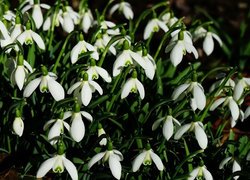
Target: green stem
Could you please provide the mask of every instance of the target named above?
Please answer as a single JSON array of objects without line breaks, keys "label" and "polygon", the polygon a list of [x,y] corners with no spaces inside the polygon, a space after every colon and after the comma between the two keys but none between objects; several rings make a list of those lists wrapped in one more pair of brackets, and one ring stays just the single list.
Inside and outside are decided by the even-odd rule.
[{"label": "green stem", "polygon": [[[185,151],[186,152],[186,156],[189,156],[190,154],[190,152],[187,144],[184,138],[183,137]],[[190,173],[193,169],[193,167],[191,163],[192,162],[192,158],[188,159],[188,169]]]}]

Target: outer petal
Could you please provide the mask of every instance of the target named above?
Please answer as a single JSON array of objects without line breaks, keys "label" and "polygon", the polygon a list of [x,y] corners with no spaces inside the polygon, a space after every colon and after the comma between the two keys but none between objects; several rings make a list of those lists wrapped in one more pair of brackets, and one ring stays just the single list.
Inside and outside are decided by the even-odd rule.
[{"label": "outer petal", "polygon": [[63,87],[60,85],[62,84],[60,84],[52,78],[49,78],[48,83],[48,88],[51,94],[56,101],[58,101],[64,99],[65,95],[65,93]]},{"label": "outer petal", "polygon": [[71,94],[74,90],[80,86],[82,82],[77,82],[74,84],[68,89],[67,94]]},{"label": "outer petal", "polygon": [[162,21],[158,20],[157,23],[164,32],[167,32],[169,30],[166,24]]},{"label": "outer petal", "polygon": [[63,15],[63,22],[62,26],[65,32],[66,31],[68,33],[72,32],[74,29],[74,23],[70,16],[71,15],[67,12],[66,11]]},{"label": "outer petal", "polygon": [[50,15],[49,18],[48,16],[44,22],[43,27],[44,32],[45,31],[49,30],[49,29],[51,25],[52,18]]},{"label": "outer petal", "polygon": [[196,102],[197,108],[201,110],[203,110],[205,108],[206,102],[206,97],[203,91],[201,91],[203,90],[198,87],[200,86],[195,85],[193,89],[193,95]]},{"label": "outer petal", "polygon": [[103,158],[106,152],[102,152],[97,154],[93,157],[92,158],[89,162],[88,165],[89,170],[96,162],[97,162]]},{"label": "outer petal", "polygon": [[194,46],[190,43],[185,43],[185,46],[188,53],[191,53],[192,52],[197,60],[198,58],[198,53]]},{"label": "outer petal", "polygon": [[138,171],[143,162],[146,155],[147,151],[144,151],[141,153],[133,160],[132,165],[132,171],[134,172]]},{"label": "outer petal", "polygon": [[156,166],[157,166],[158,170],[162,171],[164,168],[163,164],[159,156],[152,151],[151,151],[150,155],[152,159]]},{"label": "outer petal", "polygon": [[111,77],[106,70],[100,67],[97,66],[95,67],[98,74],[107,82],[111,82],[112,78],[111,80]]},{"label": "outer petal", "polygon": [[25,97],[29,97],[38,86],[41,81],[42,77],[38,77],[40,78],[37,78],[33,80],[28,84],[24,90],[23,95]]},{"label": "outer petal", "polygon": [[223,159],[220,164],[219,167],[219,169],[222,169],[226,163],[227,164],[232,158],[233,157],[228,157],[224,159]]},{"label": "outer petal", "polygon": [[85,126],[82,120],[81,115],[80,113],[76,113],[71,125],[70,130],[70,132],[72,137],[76,142],[80,142],[83,138],[85,134]]},{"label": "outer petal", "polygon": [[244,113],[244,119],[247,119],[250,115],[250,106],[248,106]]},{"label": "outer petal", "polygon": [[188,131],[192,124],[190,123],[188,124],[186,124],[180,127],[175,134],[174,139],[178,140],[179,139],[181,138],[184,133]]},{"label": "outer petal", "polygon": [[195,123],[195,130],[194,128],[196,138],[200,147],[203,149],[206,149],[207,147],[208,141],[206,133],[205,133],[203,128],[197,123]]},{"label": "outer petal", "polygon": [[78,173],[76,168],[74,164],[66,158],[64,156],[63,158],[63,163],[66,169],[70,175],[72,179],[73,180],[78,180]]},{"label": "outer petal", "polygon": [[[240,166],[236,160],[234,160],[233,163],[232,171],[233,173],[237,171],[241,171],[241,167]],[[237,176],[232,177],[236,180],[240,177],[238,176]]]},{"label": "outer petal", "polygon": [[43,22],[43,17],[41,9],[39,5],[37,4],[35,4],[33,8],[32,16],[34,20],[37,30],[38,29],[42,26]]},{"label": "outer petal", "polygon": [[193,170],[189,175],[189,176],[188,180],[194,180],[197,176],[199,172],[200,168],[201,167],[198,167],[194,169]]},{"label": "outer petal", "polygon": [[215,100],[211,106],[210,109],[210,111],[213,111],[214,110],[226,100],[226,98],[220,98],[216,100]]},{"label": "outer petal", "polygon": [[71,52],[71,60],[72,64],[76,63],[76,62],[78,59],[79,54],[80,54],[82,49],[83,43],[82,41],[81,41],[77,43],[73,48]]},{"label": "outer petal", "polygon": [[155,19],[151,19],[153,20],[150,20],[146,26],[144,31],[143,38],[144,40],[148,39],[153,31],[154,27],[157,26]]},{"label": "outer petal", "polygon": [[175,100],[190,86],[190,84],[183,84],[179,86],[178,86],[174,91],[172,95],[172,99]]},{"label": "outer petal", "polygon": [[44,42],[40,36],[36,33],[32,31],[31,30],[31,35],[34,40],[40,49],[45,50],[45,46]]},{"label": "outer petal", "polygon": [[207,55],[208,56],[213,52],[214,48],[214,44],[213,39],[211,33],[208,32],[204,40],[203,44],[203,48],[205,52]]},{"label": "outer petal", "polygon": [[51,158],[43,162],[40,166],[37,172],[36,176],[37,178],[41,178],[47,174],[47,172],[51,169],[52,169],[53,166],[55,161],[55,158],[53,158],[55,157]]},{"label": "outer petal", "polygon": [[121,95],[121,99],[122,99],[126,98],[129,94],[131,90],[134,86],[134,82],[133,78],[129,78],[131,79],[128,79],[126,83],[124,85],[122,89]]},{"label": "outer petal", "polygon": [[142,56],[134,52],[130,51],[130,55],[143,69],[147,69],[147,66],[144,59],[143,60]]},{"label": "outer petal", "polygon": [[182,42],[180,42],[178,41],[177,43],[173,48],[170,54],[170,59],[172,63],[175,67],[182,61],[183,55],[183,48],[184,50]]},{"label": "outer petal", "polygon": [[94,81],[89,81],[89,84],[93,86],[99,93],[101,96],[103,93],[103,91],[100,85]]},{"label": "outer petal", "polygon": [[134,14],[130,6],[125,5],[123,8],[123,13],[126,19],[131,20],[129,19],[133,19],[134,15]]},{"label": "outer petal", "polygon": [[130,63],[130,64],[134,64],[133,63],[128,53],[126,52],[128,51],[124,51],[119,55],[118,56],[113,65],[113,75],[114,77],[120,74],[122,67],[124,67],[127,61],[131,62]]},{"label": "outer petal", "polygon": [[87,106],[91,100],[92,98],[92,91],[90,87],[88,82],[85,82],[83,86],[82,87],[81,94],[81,98],[83,105]]},{"label": "outer petal", "polygon": [[163,117],[159,119],[154,122],[152,126],[152,131],[156,130],[159,126],[160,124],[163,120],[164,119],[166,118],[164,117]]},{"label": "outer petal", "polygon": [[21,90],[22,90],[24,84],[25,78],[25,71],[23,66],[18,66],[15,73],[15,80],[17,85],[20,91]]},{"label": "outer petal", "polygon": [[20,138],[22,136],[24,128],[24,125],[23,121],[20,117],[16,117],[13,123],[13,129],[16,135],[17,134]]},{"label": "outer petal", "polygon": [[218,35],[214,33],[212,33],[213,38],[215,38],[219,44],[221,47],[223,43],[222,42],[222,41]]},{"label": "outer petal", "polygon": [[244,91],[244,87],[242,83],[242,79],[241,81],[240,79],[234,88],[234,94],[233,95],[234,99],[238,101],[243,93]]},{"label": "outer petal", "polygon": [[17,37],[17,41],[19,41],[22,46],[23,44],[24,43],[26,38],[28,34],[28,33],[29,32],[25,31]]},{"label": "outer petal", "polygon": [[49,140],[51,144],[55,144],[57,141],[56,139],[59,135],[60,137],[61,132],[62,124],[61,120],[57,120],[53,126],[51,128],[48,134],[48,140]]},{"label": "outer petal", "polygon": [[144,99],[145,95],[145,92],[143,84],[137,79],[135,79],[135,83],[138,91],[139,91],[140,97],[142,99]]},{"label": "outer petal", "polygon": [[233,99],[234,98],[230,99],[229,104],[229,106],[233,120],[237,120],[239,116],[239,108],[237,104]]},{"label": "outer petal", "polygon": [[8,39],[9,38],[9,34],[7,29],[2,21],[0,21],[0,31],[2,34],[4,38],[4,39]]},{"label": "outer petal", "polygon": [[81,116],[83,116],[87,119],[92,122],[93,121],[93,117],[91,116],[92,115],[84,111],[79,112],[83,115]]},{"label": "outer petal", "polygon": [[120,161],[118,159],[116,155],[112,154],[110,154],[109,159],[109,166],[113,176],[117,179],[120,179],[121,177],[121,169],[122,171]]},{"label": "outer petal", "polygon": [[116,5],[112,6],[111,10],[110,8],[109,14],[112,15],[117,9],[118,11],[118,9],[120,5],[121,4],[114,4]]},{"label": "outer petal", "polygon": [[212,174],[204,167],[202,169],[203,171],[203,175],[205,179],[206,180],[213,180]]},{"label": "outer petal", "polygon": [[167,118],[163,126],[163,133],[164,137],[168,140],[172,137],[174,128],[173,125],[172,117],[171,116],[167,116]]}]

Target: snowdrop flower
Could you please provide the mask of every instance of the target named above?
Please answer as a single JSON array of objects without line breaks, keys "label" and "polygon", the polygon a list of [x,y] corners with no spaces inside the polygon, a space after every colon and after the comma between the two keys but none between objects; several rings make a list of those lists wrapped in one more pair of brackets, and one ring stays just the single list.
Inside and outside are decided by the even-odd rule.
[{"label": "snowdrop flower", "polygon": [[168,140],[172,137],[172,136],[174,132],[174,124],[178,125],[176,126],[181,126],[180,122],[171,115],[167,115],[166,117],[163,117],[159,119],[153,123],[152,128],[153,131],[157,129],[162,121],[164,122],[162,129],[163,135],[167,141]]},{"label": "snowdrop flower", "polygon": [[107,147],[107,150],[105,152],[101,152],[97,154],[93,157],[91,159],[88,164],[88,168],[90,169],[94,164],[101,160],[102,160],[102,163],[105,163],[107,160],[109,164],[109,167],[113,176],[117,179],[119,179],[121,178],[121,174],[122,168],[120,162],[121,161],[123,160],[123,156],[120,151],[113,149],[112,144],[109,140]]},{"label": "snowdrop flower", "polygon": [[65,93],[63,87],[56,81],[57,77],[54,73],[50,72],[48,72],[46,67],[45,66],[41,66],[42,74],[42,76],[31,81],[25,88],[23,94],[24,97],[29,97],[35,90],[38,86],[40,84],[39,89],[40,87],[40,92],[44,93],[45,92],[49,91],[55,100],[58,101],[64,99],[65,95]]},{"label": "snowdrop flower", "polygon": [[234,92],[233,96],[236,101],[238,101],[241,97],[244,91],[244,90],[246,87],[250,87],[250,78],[241,77],[243,78],[239,79],[237,83],[236,84],[235,89],[234,87]]},{"label": "snowdrop flower", "polygon": [[154,153],[149,144],[147,144],[146,149],[145,149],[133,160],[132,165],[132,171],[134,172],[138,171],[140,167],[142,164],[146,166],[152,164],[152,160],[153,161],[159,171],[163,171],[164,167],[164,166],[160,158],[157,154]]},{"label": "snowdrop flower", "polygon": [[12,12],[14,11],[9,10],[9,9],[8,5],[7,5],[3,3],[2,4],[4,7],[4,11],[3,18],[8,21],[10,21],[14,20],[16,15]]},{"label": "snowdrop flower", "polygon": [[[241,168],[239,163],[232,157],[228,157],[224,159],[223,159],[220,164],[219,167],[219,169],[223,169],[225,165],[226,164],[230,162],[231,163],[233,163],[232,169],[232,173],[236,172],[237,171],[241,171]],[[234,176],[234,178],[233,176],[234,180],[236,180],[240,177],[238,176]]]},{"label": "snowdrop flower", "polygon": [[54,12],[49,16],[45,19],[43,26],[43,31],[48,31],[51,27],[53,19],[54,16],[55,18],[55,24],[53,24],[57,27],[59,27],[60,24],[64,22],[63,21],[62,14],[63,14],[62,10],[57,11],[59,12]]},{"label": "snowdrop flower", "polygon": [[22,119],[20,110],[17,109],[16,112],[16,116],[13,122],[12,126],[14,133],[20,137],[22,136],[24,129],[24,124],[23,119]]},{"label": "snowdrop flower", "polygon": [[[98,124],[98,137],[103,136],[101,135],[106,135],[106,133],[101,124],[99,122]],[[107,142],[107,138],[105,137],[104,136],[101,140],[100,142],[99,140],[99,144],[102,146],[106,146]]]},{"label": "snowdrop flower", "polygon": [[[108,43],[111,39],[111,38],[107,33],[101,34],[101,33],[97,35],[97,39],[94,45],[94,46],[102,52],[104,51]],[[116,55],[116,50],[114,46],[115,43],[111,45],[110,44],[109,51],[110,52],[114,55]]]},{"label": "snowdrop flower", "polygon": [[131,5],[127,2],[121,2],[116,4],[110,9],[110,10],[109,14],[111,15],[116,11],[118,10],[119,11],[123,13],[126,19],[131,20],[133,19],[134,15],[134,13],[133,13]]},{"label": "snowdrop flower", "polygon": [[83,40],[83,36],[84,35],[80,34],[80,41],[75,45],[71,51],[70,57],[71,55],[71,60],[72,64],[76,63],[80,54],[84,53],[88,51],[92,51],[91,56],[93,58],[96,60],[99,60],[99,55],[95,47]]},{"label": "snowdrop flower", "polygon": [[144,99],[145,95],[145,91],[143,85],[137,78],[137,72],[134,70],[132,74],[132,77],[128,79],[122,88],[121,96],[121,100],[122,99],[126,98],[129,94],[131,92],[136,93],[138,90],[141,99]]},{"label": "snowdrop flower", "polygon": [[1,33],[0,39],[0,43],[2,48],[3,48],[12,43],[13,42],[9,34],[9,32],[6,27],[4,23],[0,20],[0,35]]},{"label": "snowdrop flower", "polygon": [[[220,85],[221,87],[221,85],[225,80],[225,78],[221,78],[223,79],[219,80],[212,84],[209,90],[209,92],[211,92],[218,88]],[[231,89],[234,89],[235,85],[234,79],[233,81],[230,77],[225,84],[225,87],[231,87]],[[214,95],[216,96],[220,95],[223,91],[223,89],[221,90],[216,94]]]},{"label": "snowdrop flower", "polygon": [[93,22],[94,22],[94,19],[92,13],[90,9],[83,9],[82,11],[81,20],[82,18],[81,22],[82,22],[81,24],[84,32],[87,33],[88,33],[89,28],[91,27]]},{"label": "snowdrop flower", "polygon": [[204,90],[201,84],[197,82],[191,82],[189,83],[185,83],[177,87],[174,91],[172,95],[172,99],[175,100],[176,100],[185,92],[187,93],[192,92],[193,98],[194,99],[190,100],[194,102],[191,102],[196,104],[191,106],[192,108],[196,107],[200,110],[203,110],[205,108],[206,104],[206,97],[204,93]]},{"label": "snowdrop flower", "polygon": [[168,25],[168,27],[170,27],[179,20],[177,18],[173,16],[173,13],[169,12],[167,13],[165,13],[161,18],[164,23]]},{"label": "snowdrop flower", "polygon": [[183,134],[187,132],[188,131],[194,131],[196,139],[197,140],[199,145],[202,149],[206,149],[207,147],[208,141],[207,136],[204,130],[204,128],[202,122],[192,122],[187,124],[186,124],[180,127],[175,134],[174,139],[178,140],[179,139],[183,136]]},{"label": "snowdrop flower", "polygon": [[30,1],[28,5],[27,5],[22,9],[22,13],[24,13],[30,9],[32,8],[32,18],[34,19],[34,23],[35,23],[37,29],[38,29],[42,26],[43,22],[43,16],[41,8],[48,9],[50,9],[50,6],[46,4],[40,4],[38,0],[33,0],[35,1]]},{"label": "snowdrop flower", "polygon": [[22,90],[24,84],[27,78],[28,73],[32,73],[33,71],[32,67],[30,65],[27,61],[24,60],[22,55],[19,55],[17,59],[17,64],[14,60],[15,68],[13,72],[12,71],[11,78],[12,82],[18,86],[19,90]]},{"label": "snowdrop flower", "polygon": [[40,49],[45,50],[45,45],[43,40],[40,36],[40,35],[35,32],[31,30],[31,25],[29,21],[26,26],[26,30],[20,34],[17,38],[17,39],[20,43],[22,46],[24,42],[26,45],[31,44],[32,44],[34,40],[35,42],[38,46]]},{"label": "snowdrop flower", "polygon": [[107,34],[112,35],[119,35],[120,33],[120,32],[119,28],[116,28],[116,24],[110,21],[102,20],[100,23],[100,30],[106,30]]},{"label": "snowdrop flower", "polygon": [[21,19],[19,15],[17,15],[15,20],[15,24],[12,30],[10,35],[11,37],[12,42],[14,42],[19,35],[23,32],[22,24],[21,23]]},{"label": "snowdrop flower", "polygon": [[155,19],[150,20],[146,26],[144,31],[143,38],[145,40],[147,40],[150,36],[152,32],[158,32],[160,27],[164,32],[167,32],[169,30],[166,24],[162,21],[157,18],[153,18]]},{"label": "snowdrop flower", "polygon": [[53,125],[50,129],[48,135],[48,139],[52,145],[56,144],[57,143],[60,136],[60,135],[64,133],[64,126],[69,132],[70,128],[70,127],[68,123],[63,121],[71,115],[69,113],[64,115],[64,114],[62,111],[59,115],[59,118],[50,120],[47,122],[46,123],[43,128],[45,132],[53,123]]},{"label": "snowdrop flower", "polygon": [[123,47],[123,51],[119,54],[113,65],[113,75],[114,77],[120,74],[122,70],[122,67],[125,67],[130,65],[133,64],[133,60],[140,65],[143,69],[147,69],[146,63],[145,61],[140,54],[134,52],[129,49],[129,45],[128,41],[124,41]]},{"label": "snowdrop flower", "polygon": [[99,78],[99,74],[106,82],[110,83],[112,79],[111,78],[111,77],[106,70],[101,67],[97,66],[96,65],[95,60],[93,59],[91,59],[91,61],[89,69],[87,70],[88,76],[90,80],[98,79]]},{"label": "snowdrop flower", "polygon": [[171,51],[170,55],[170,59],[172,63],[175,67],[182,61],[183,57],[183,55],[186,55],[186,52],[191,53],[193,53],[195,58],[197,59],[198,57],[198,53],[194,46],[193,46],[191,38],[188,32],[186,31],[176,31],[172,33],[173,36],[168,46],[166,47],[165,52],[167,53]]},{"label": "snowdrop flower", "polygon": [[68,172],[69,173],[72,180],[78,180],[78,174],[77,170],[75,166],[71,161],[67,159],[64,152],[64,148],[60,146],[62,146],[60,142],[58,144],[58,154],[53,157],[48,159],[41,164],[37,172],[36,177],[40,179],[41,178],[45,176],[49,171],[51,169],[52,169],[54,173],[63,173],[65,168]]},{"label": "snowdrop flower", "polygon": [[75,24],[78,24],[79,22],[80,17],[78,13],[75,12],[72,8],[73,7],[67,6],[63,8],[63,10],[62,17],[59,16],[59,20],[61,24],[64,31],[68,33],[72,32],[74,29]]},{"label": "snowdrop flower", "polygon": [[206,166],[202,165],[204,166],[200,166],[194,169],[193,170],[190,174],[188,180],[194,180],[195,178],[204,177],[205,180],[213,180],[213,178],[211,174],[207,169]]},{"label": "snowdrop flower", "polygon": [[84,117],[91,122],[92,122],[93,118],[88,112],[84,111],[80,111],[80,105],[76,102],[75,101],[74,111],[68,111],[64,113],[64,118],[62,119],[65,119],[69,117],[71,117],[71,121],[70,132],[71,136],[76,142],[80,142],[83,138],[85,134],[85,126],[82,119],[82,115]]},{"label": "snowdrop flower", "polygon": [[74,84],[68,89],[67,93],[70,94],[74,91],[74,96],[77,97],[80,102],[82,102],[83,105],[86,106],[89,104],[92,98],[92,93],[96,91],[94,90],[97,90],[101,96],[103,93],[103,91],[99,84],[92,80],[89,80],[88,75],[87,73],[84,73],[82,79]]},{"label": "snowdrop flower", "polygon": [[207,31],[207,30],[202,27],[199,27],[199,28],[195,30],[194,35],[194,40],[198,40],[197,39],[205,37],[203,43],[203,49],[207,56],[208,56],[213,52],[214,48],[214,42],[213,38],[216,39],[220,46],[222,46],[222,41],[218,35],[212,32]]},{"label": "snowdrop flower", "polygon": [[213,103],[210,108],[210,111],[214,111],[216,108],[222,104],[222,107],[228,106],[228,107],[230,110],[232,118],[232,120],[236,121],[239,117],[240,113],[240,111],[239,107],[237,103],[233,97],[234,96],[226,96],[228,97],[223,97],[219,98],[213,102]]}]

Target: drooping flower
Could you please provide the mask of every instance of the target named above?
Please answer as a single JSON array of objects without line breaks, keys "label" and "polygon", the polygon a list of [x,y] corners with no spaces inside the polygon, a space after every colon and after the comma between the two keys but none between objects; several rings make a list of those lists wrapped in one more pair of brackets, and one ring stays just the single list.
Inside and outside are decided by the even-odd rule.
[{"label": "drooping flower", "polygon": [[121,161],[123,160],[123,156],[120,151],[113,149],[112,143],[109,141],[107,146],[107,150],[105,152],[101,152],[92,157],[88,164],[88,168],[90,169],[94,164],[101,160],[102,160],[103,165],[107,160],[109,164],[109,167],[113,176],[117,179],[119,179],[121,178],[121,174],[122,168],[120,162]]},{"label": "drooping flower", "polygon": [[164,168],[164,166],[159,156],[155,153],[154,152],[151,148],[149,144],[147,144],[146,149],[145,149],[133,160],[132,165],[132,171],[134,172],[138,171],[140,167],[142,164],[146,166],[152,164],[152,160],[153,161],[159,171],[162,171]]},{"label": "drooping flower", "polygon": [[103,91],[99,84],[92,80],[89,80],[88,75],[87,73],[84,73],[82,79],[74,84],[68,89],[67,93],[70,94],[74,91],[74,97],[77,97],[80,102],[82,102],[83,105],[86,106],[89,104],[92,98],[92,93],[96,91],[94,90],[97,90],[101,96],[103,93]]},{"label": "drooping flower", "polygon": [[160,28],[165,32],[167,32],[169,30],[166,24],[162,21],[157,18],[154,18],[150,20],[146,26],[144,31],[143,38],[145,40],[147,40],[150,36],[152,32],[158,32]]},{"label": "drooping flower", "polygon": [[[39,86],[41,92],[43,93],[49,91],[55,100],[58,101],[64,99],[65,95],[65,93],[63,87],[56,81],[57,77],[54,73],[50,72],[48,72],[46,67],[45,66],[41,66],[42,74],[42,76],[31,81],[25,88],[23,94],[24,97],[29,97],[35,90],[38,86]],[[40,84],[40,87],[39,85]]]},{"label": "drooping flower", "polygon": [[206,180],[213,180],[213,178],[211,174],[207,169],[205,165],[197,167],[189,174],[189,176],[188,180],[194,180],[194,179],[202,177]]},{"label": "drooping flower", "polygon": [[[219,167],[219,169],[223,169],[225,165],[229,163],[233,163],[232,168],[232,173],[235,173],[237,171],[241,171],[241,167],[239,163],[238,163],[234,157],[228,157],[224,159],[223,159],[220,164]],[[238,176],[234,176],[234,178],[233,176],[234,180],[236,180],[240,177]]]},{"label": "drooping flower", "polygon": [[110,10],[109,14],[112,15],[115,11],[119,10],[118,11],[122,12],[126,19],[130,20],[133,19],[134,15],[134,13],[133,13],[131,5],[127,2],[121,2],[116,4],[110,9]]},{"label": "drooping flower", "polygon": [[116,24],[110,21],[109,21],[102,19],[99,25],[100,25],[100,30],[104,30],[108,33],[106,34],[113,35],[119,35],[120,33],[119,27],[118,29],[116,26]]},{"label": "drooping flower", "polygon": [[88,51],[92,51],[91,56],[93,58],[96,60],[99,60],[99,55],[95,47],[85,41],[84,42],[83,36],[84,35],[80,34],[80,40],[73,48],[70,55],[71,56],[71,60],[72,64],[76,63],[80,54],[84,53]]},{"label": "drooping flower", "polygon": [[99,78],[99,74],[106,82],[110,83],[112,81],[111,77],[106,70],[101,67],[97,66],[96,65],[95,60],[93,59],[91,59],[90,66],[88,70],[86,71],[88,74],[89,79],[92,80],[97,79]]},{"label": "drooping flower", "polygon": [[176,126],[181,126],[180,122],[171,115],[167,115],[166,117],[163,117],[157,120],[153,123],[152,128],[153,131],[157,129],[162,121],[164,122],[162,129],[163,135],[167,141],[168,140],[172,137],[172,136],[174,132],[174,124],[178,125]]},{"label": "drooping flower", "polygon": [[[99,122],[98,124],[98,137],[103,136],[101,135],[106,135],[106,133],[101,124]],[[108,138],[104,137],[99,141],[99,144],[102,146],[106,146],[107,144],[107,139]]]},{"label": "drooping flower", "polygon": [[170,59],[172,63],[175,67],[182,61],[183,57],[184,54],[185,56],[187,51],[189,53],[193,53],[193,54],[196,59],[198,58],[198,53],[194,46],[193,45],[190,35],[191,34],[186,31],[176,31],[171,34],[174,34],[168,46],[166,47],[165,52],[167,53],[171,51],[170,55]]},{"label": "drooping flower", "polygon": [[161,18],[164,23],[165,21],[165,25],[166,23],[168,27],[170,27],[179,20],[177,19],[179,18],[174,17],[174,16],[172,12],[168,12],[164,14]]},{"label": "drooping flower", "polygon": [[35,42],[38,46],[40,49],[45,50],[45,45],[43,40],[40,36],[40,35],[30,29],[31,27],[31,25],[29,21],[28,22],[26,25],[26,30],[20,34],[17,38],[17,42],[18,40],[22,46],[24,42],[26,45],[31,44],[35,41]]},{"label": "drooping flower", "polygon": [[207,136],[204,130],[204,128],[202,122],[192,122],[187,124],[186,124],[180,127],[177,131],[174,136],[174,139],[178,140],[179,139],[183,136],[183,134],[187,132],[188,131],[194,131],[196,139],[199,145],[202,149],[206,149],[207,147],[208,141]]},{"label": "drooping flower", "polygon": [[62,119],[67,119],[65,118],[71,117],[71,121],[70,132],[71,136],[76,142],[80,142],[83,138],[85,134],[85,126],[83,122],[82,116],[91,122],[92,122],[93,118],[88,112],[84,111],[80,111],[80,105],[76,102],[75,101],[74,111],[68,111],[64,113],[64,116],[66,116]]},{"label": "drooping flower", "polygon": [[128,93],[132,92],[136,93],[138,90],[141,99],[144,99],[145,95],[145,92],[143,84],[137,79],[137,72],[134,70],[132,74],[132,77],[128,79],[124,85],[123,84],[121,95],[121,99],[127,98],[126,97],[130,94]]},{"label": "drooping flower", "polygon": [[74,30],[75,26],[75,24],[78,24],[80,20],[80,18],[79,14],[72,9],[72,7],[68,6],[67,6],[63,8],[62,18],[59,17],[59,20],[64,31],[68,33],[72,32]]},{"label": "drooping flower", "polygon": [[236,101],[238,101],[241,97],[243,93],[245,88],[248,87],[250,87],[250,78],[243,77],[239,79],[238,80],[235,87],[234,88],[234,92],[233,96]]},{"label": "drooping flower", "polygon": [[88,33],[89,28],[91,27],[94,21],[94,20],[91,10],[87,8],[86,8],[82,10],[81,13],[80,18],[81,16],[81,22],[83,23],[81,23],[83,31],[86,33]]},{"label": "drooping flower", "polygon": [[[97,37],[96,41],[94,45],[96,48],[102,52],[104,51],[107,45],[111,39],[111,37],[106,33],[101,34],[101,33],[97,35]],[[116,55],[116,50],[114,46],[115,42],[114,44],[111,44],[109,48],[109,52],[110,52],[114,55]]]},{"label": "drooping flower", "polygon": [[23,135],[24,128],[24,124],[23,120],[21,116],[21,113],[19,109],[17,109],[16,112],[16,116],[13,122],[12,126],[14,133],[20,137]]}]

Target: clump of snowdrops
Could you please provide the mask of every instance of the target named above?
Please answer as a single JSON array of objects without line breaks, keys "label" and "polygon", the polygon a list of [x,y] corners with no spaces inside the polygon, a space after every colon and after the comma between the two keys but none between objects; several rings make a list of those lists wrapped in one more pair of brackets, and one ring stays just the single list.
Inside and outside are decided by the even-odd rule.
[{"label": "clump of snowdrops", "polygon": [[6,168],[15,168],[20,177],[31,176],[36,177],[84,179],[189,179],[230,179],[247,178],[247,168],[250,158],[250,140],[244,133],[238,134],[237,124],[243,124],[250,117],[250,108],[245,101],[249,96],[250,78],[236,67],[224,66],[211,69],[206,69],[199,59],[201,55],[207,61],[217,59],[212,58],[214,51],[219,52],[224,45],[219,35],[220,30],[215,28],[213,22],[196,20],[189,26],[185,26],[184,17],[176,17],[168,1],[153,4],[139,13],[128,1],[107,1],[105,8],[91,9],[91,1],[81,0],[77,6],[73,8],[68,1],[58,0],[49,5],[37,0],[24,0],[14,9],[10,4],[1,2],[0,37],[1,52],[0,56],[1,70],[1,118],[0,127],[1,153],[15,157]]}]

